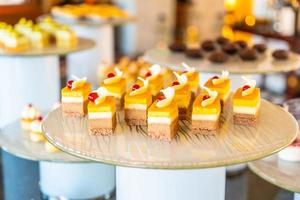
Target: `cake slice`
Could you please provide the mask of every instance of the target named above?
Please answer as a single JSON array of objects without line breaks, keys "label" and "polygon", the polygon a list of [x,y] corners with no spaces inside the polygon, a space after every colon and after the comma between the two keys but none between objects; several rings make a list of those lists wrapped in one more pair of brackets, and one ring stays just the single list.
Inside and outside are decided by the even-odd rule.
[{"label": "cake slice", "polygon": [[178,126],[178,109],[176,101],[174,99],[175,93],[174,88],[170,87],[167,88],[161,91],[163,95],[157,97],[157,100],[152,104],[148,110],[148,135],[153,138],[166,141],[171,141],[175,136],[177,132]]},{"label": "cake slice", "polygon": [[155,64],[153,65],[152,65],[146,73],[145,76],[145,78],[149,80],[149,88],[151,93],[155,98],[163,87],[164,80],[161,74],[161,69],[160,65]]},{"label": "cake slice", "polygon": [[71,48],[76,46],[78,42],[77,38],[76,33],[67,26],[60,26],[56,28],[55,32],[55,36],[56,46],[60,48]]},{"label": "cake slice", "polygon": [[86,78],[85,77],[80,79],[74,76],[74,80],[70,80],[67,82],[67,86],[62,89],[61,93],[62,111],[64,115],[64,116],[71,117],[80,117],[84,116],[87,112],[88,96],[91,90],[91,86],[90,83],[86,82]]},{"label": "cake slice", "polygon": [[126,121],[128,125],[147,125],[147,114],[148,108],[152,103],[152,96],[150,90],[149,92],[148,83],[150,82],[139,77],[137,83],[133,85],[131,90],[125,95],[125,121]]},{"label": "cake slice", "polygon": [[207,91],[202,94],[196,97],[196,98],[193,104],[192,119],[192,132],[196,134],[213,134],[218,133],[215,131],[219,129],[221,109],[221,105],[220,100],[216,91],[212,91],[205,87],[203,88]]},{"label": "cake slice", "polygon": [[97,89],[97,90],[90,93],[88,99],[89,99],[88,108],[88,124],[90,132],[93,135],[109,135],[113,134],[116,127],[116,102],[115,97],[111,96],[108,95],[110,95],[108,91],[105,87],[101,87]]},{"label": "cake slice", "polygon": [[199,79],[200,74],[194,70],[196,69],[189,66],[185,63],[182,63],[182,64],[185,69],[186,70],[182,72],[187,76],[188,80],[188,85],[191,91],[193,96],[197,96],[198,92],[199,94],[199,89],[200,77]]},{"label": "cake slice", "polygon": [[250,80],[246,77],[242,77],[246,82],[246,84],[242,87],[237,89],[233,97],[233,109],[234,123],[238,125],[252,126],[256,125],[259,113],[260,107],[261,98],[260,97],[260,89],[255,87],[256,85],[256,81],[254,80]]}]

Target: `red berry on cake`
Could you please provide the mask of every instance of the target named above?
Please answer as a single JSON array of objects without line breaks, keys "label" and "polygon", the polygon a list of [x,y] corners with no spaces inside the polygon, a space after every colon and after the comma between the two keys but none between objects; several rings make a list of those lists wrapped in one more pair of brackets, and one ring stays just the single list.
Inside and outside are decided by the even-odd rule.
[{"label": "red berry on cake", "polygon": [[134,91],[140,88],[140,85],[136,84],[135,83],[132,87],[132,91]]},{"label": "red berry on cake", "polygon": [[72,87],[72,85],[74,81],[73,80],[69,80],[67,83],[67,87],[71,89]]},{"label": "red berry on cake", "polygon": [[107,78],[110,78],[115,77],[115,74],[113,73],[109,73],[107,76]]}]

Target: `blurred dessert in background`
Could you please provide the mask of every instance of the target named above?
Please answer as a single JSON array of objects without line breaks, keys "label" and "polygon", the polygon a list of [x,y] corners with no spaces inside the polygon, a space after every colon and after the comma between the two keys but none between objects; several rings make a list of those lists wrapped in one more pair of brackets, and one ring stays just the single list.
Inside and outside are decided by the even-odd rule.
[{"label": "blurred dessert in background", "polygon": [[21,119],[21,126],[23,130],[30,131],[31,129],[31,124],[34,120],[38,119],[41,115],[39,110],[31,104],[27,104],[24,108],[22,112]]}]

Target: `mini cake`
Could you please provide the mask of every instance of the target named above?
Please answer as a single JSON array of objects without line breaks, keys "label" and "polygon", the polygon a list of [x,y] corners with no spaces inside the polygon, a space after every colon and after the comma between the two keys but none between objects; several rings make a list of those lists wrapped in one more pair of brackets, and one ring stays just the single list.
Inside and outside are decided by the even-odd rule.
[{"label": "mini cake", "polygon": [[41,126],[42,126],[42,120],[43,118],[41,116],[39,117],[32,122],[30,128],[31,129],[30,133],[30,137],[31,141],[36,142],[41,142],[45,141],[45,140]]},{"label": "mini cake", "polygon": [[252,49],[253,48],[254,49],[259,53],[264,53],[267,49],[267,48],[266,44],[262,43],[258,44],[253,45]]},{"label": "mini cake", "polygon": [[176,42],[172,43],[170,46],[169,44],[169,49],[174,52],[183,52],[185,49],[185,44],[181,42]]},{"label": "mini cake", "polygon": [[62,99],[61,97],[62,107],[62,111],[65,116],[74,117],[80,117],[84,116],[87,112],[88,95],[91,91],[91,87],[90,83],[87,83],[85,78],[80,79],[74,76],[74,80],[70,80],[67,82],[67,86],[62,89],[61,93]]},{"label": "mini cake", "polygon": [[228,103],[229,97],[230,96],[231,82],[229,78],[229,72],[227,71],[223,71],[221,77],[217,76],[215,76],[209,79],[204,85],[206,87],[210,89],[210,90],[217,91],[220,98],[222,107],[225,108],[225,107]]},{"label": "mini cake", "polygon": [[246,49],[241,50],[239,54],[240,58],[245,61],[253,61],[257,59],[257,55],[256,50],[248,48],[244,48]]},{"label": "mini cake", "polygon": [[27,131],[31,130],[31,123],[35,120],[40,117],[40,113],[38,109],[33,106],[32,104],[27,104],[29,105],[26,105],[22,112],[21,123],[21,125],[22,129]]},{"label": "mini cake", "polygon": [[284,149],[279,152],[278,155],[281,160],[283,160],[287,161],[296,162],[300,161],[300,139],[296,139],[293,143]]},{"label": "mini cake", "polygon": [[246,84],[241,88],[237,89],[233,97],[233,105],[234,123],[238,125],[242,125],[251,126],[256,125],[257,120],[258,118],[260,107],[260,89],[255,87],[256,85],[256,81],[254,80],[250,80],[245,77],[242,78],[246,81]]},{"label": "mini cake", "polygon": [[133,85],[131,90],[130,91],[126,93],[125,98],[125,121],[126,121],[128,125],[147,125],[147,112],[148,108],[152,103],[152,96],[149,90],[148,89],[148,80],[145,80],[139,77],[140,82],[138,81],[137,83]]},{"label": "mini cake", "polygon": [[78,42],[77,39],[76,33],[67,26],[60,26],[60,27],[56,29],[55,34],[55,38],[57,47],[64,48],[68,48],[76,46]]},{"label": "mini cake", "polygon": [[148,135],[153,138],[161,140],[170,141],[174,138],[177,132],[178,126],[178,109],[176,101],[174,101],[175,92],[173,88],[169,87],[161,91],[164,94],[160,96],[159,95],[156,101],[152,104],[148,110],[148,117],[147,121],[148,125]]},{"label": "mini cake", "polygon": [[124,101],[124,97],[126,90],[126,81],[123,77],[123,72],[118,69],[120,68],[115,67],[113,72],[107,74],[107,78],[105,79],[104,80],[102,86],[103,86],[109,91],[110,95],[115,97],[116,99],[116,105],[118,110],[121,110],[123,107]]},{"label": "mini cake", "polygon": [[186,56],[192,58],[201,58],[203,57],[202,52],[200,48],[189,48],[191,49],[186,49],[185,52]]},{"label": "mini cake", "polygon": [[206,40],[202,42],[201,45],[202,49],[205,51],[209,52],[210,51],[214,51],[216,48],[215,44],[213,40]]},{"label": "mini cake", "polygon": [[222,49],[226,54],[230,55],[233,55],[237,53],[238,51],[238,45],[234,43],[226,43],[228,44],[224,44],[222,47]]},{"label": "mini cake", "polygon": [[229,43],[230,41],[230,40],[222,36],[220,36],[216,38],[216,42],[221,46],[222,46]]},{"label": "mini cake", "polygon": [[145,75],[145,78],[149,80],[149,88],[151,93],[155,98],[160,91],[163,86],[164,80],[161,74],[161,69],[160,65],[155,64],[151,66],[148,71]]},{"label": "mini cake", "polygon": [[234,43],[238,45],[240,49],[244,49],[247,48],[248,45],[247,42],[246,42],[242,40],[238,40],[234,42]]},{"label": "mini cake", "polygon": [[228,59],[228,57],[224,52],[220,51],[216,51],[214,52],[210,55],[209,56],[208,58],[211,62],[216,63],[225,63]]},{"label": "mini cake", "polygon": [[273,51],[272,55],[274,59],[279,60],[287,60],[289,56],[288,53],[288,51],[282,49],[278,49],[278,50]]},{"label": "mini cake", "polygon": [[184,73],[180,75],[176,72],[173,72],[177,78],[177,80],[172,83],[172,87],[174,88],[175,92],[174,100],[175,100],[178,106],[179,115],[179,119],[185,120],[190,119],[191,109],[191,91],[187,83],[188,83],[187,77],[185,73]]},{"label": "mini cake", "polygon": [[219,128],[221,109],[221,105],[220,100],[218,97],[218,93],[216,91],[212,91],[205,87],[203,88],[207,91],[206,92],[198,96],[197,97],[194,102],[193,106],[192,117],[192,132],[196,134],[215,134],[216,132]]},{"label": "mini cake", "polygon": [[200,77],[199,79],[200,74],[194,70],[196,69],[189,66],[185,63],[182,63],[182,64],[185,69],[183,73],[187,76],[188,79],[188,83],[187,83],[192,92],[193,96],[196,96],[199,91],[199,89]]},{"label": "mini cake", "polygon": [[105,87],[101,87],[97,89],[97,90],[90,93],[88,99],[89,99],[88,108],[88,124],[90,132],[93,135],[108,135],[113,134],[114,131],[116,127],[116,102],[115,97],[111,96],[109,96],[109,92]]}]

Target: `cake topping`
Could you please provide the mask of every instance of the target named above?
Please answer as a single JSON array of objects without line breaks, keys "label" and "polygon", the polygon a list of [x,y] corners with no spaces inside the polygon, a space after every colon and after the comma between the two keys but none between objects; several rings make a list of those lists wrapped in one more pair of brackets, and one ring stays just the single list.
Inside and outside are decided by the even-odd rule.
[{"label": "cake topping", "polygon": [[161,71],[161,66],[157,64],[152,65],[149,69],[149,70],[145,75],[146,78],[150,80],[153,79],[159,75]]},{"label": "cake topping", "polygon": [[157,97],[157,101],[160,101],[165,99],[165,96],[164,95],[160,95]]},{"label": "cake topping", "polygon": [[142,83],[143,81],[143,86],[141,86],[137,84],[133,85],[132,90],[130,93],[130,97],[131,96],[139,94],[142,94],[146,92],[148,87],[149,81],[147,78],[146,80],[140,77],[138,77],[138,81],[139,79]]},{"label": "cake topping", "polygon": [[226,80],[228,79],[229,73],[228,71],[222,71],[222,73],[221,77],[215,76],[212,78],[212,81],[213,85],[217,85],[222,83]]},{"label": "cake topping", "polygon": [[182,64],[185,69],[184,73],[188,76],[192,75],[195,71],[195,68],[190,67],[190,66],[185,63],[182,63]]},{"label": "cake topping", "polygon": [[219,94],[215,91],[213,91],[206,87],[202,87],[207,91],[208,95],[204,95],[202,99],[201,106],[204,107],[208,106],[212,104],[213,104],[216,99],[218,95]]},{"label": "cake topping", "polygon": [[243,76],[241,77],[245,80],[246,84],[242,87],[242,96],[246,96],[250,94],[252,94],[252,93],[254,90],[256,85],[256,81],[254,80],[248,79],[247,77]]},{"label": "cake topping", "polygon": [[160,91],[162,92],[164,96],[163,97],[159,97],[157,101],[156,106],[160,108],[166,107],[170,105],[174,97],[175,93],[175,91],[173,87],[169,87]]},{"label": "cake topping", "polygon": [[103,102],[104,102],[104,101],[109,94],[108,90],[104,87],[100,87],[95,91],[91,92],[88,97],[89,100],[93,102],[97,105]]},{"label": "cake topping", "polygon": [[40,115],[40,114],[39,110],[32,105],[33,104],[30,104],[26,105],[22,112],[22,119],[37,119]]},{"label": "cake topping", "polygon": [[178,73],[174,71],[175,72],[173,72],[176,77],[177,77],[177,81],[175,81],[172,83],[172,87],[176,90],[178,90],[184,87],[186,84],[188,80],[187,81],[187,76],[184,74],[179,75]]},{"label": "cake topping", "polygon": [[95,102],[95,100],[99,97],[97,93],[98,92],[91,92],[88,97],[88,101],[89,100],[93,102]]},{"label": "cake topping", "polygon": [[80,78],[77,77],[73,75],[72,74],[72,78],[75,80],[69,80],[67,83],[67,87],[72,90],[79,88],[82,88],[86,82],[87,78],[86,77]]},{"label": "cake topping", "polygon": [[67,86],[70,90],[72,87],[73,80],[70,80],[67,82]]},{"label": "cake topping", "polygon": [[123,73],[123,72],[119,70],[120,69],[116,67],[115,70],[114,68],[115,73],[110,73],[107,75],[107,79],[104,80],[105,85],[106,84],[110,84],[118,82],[121,80]]}]

